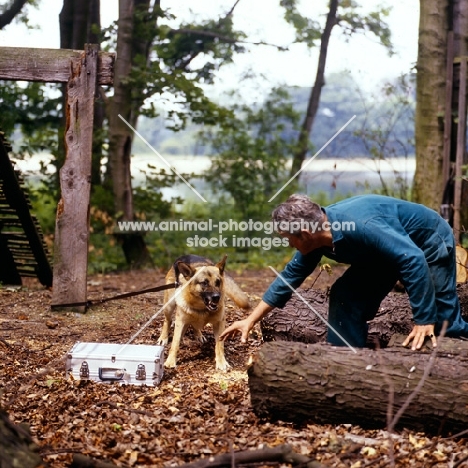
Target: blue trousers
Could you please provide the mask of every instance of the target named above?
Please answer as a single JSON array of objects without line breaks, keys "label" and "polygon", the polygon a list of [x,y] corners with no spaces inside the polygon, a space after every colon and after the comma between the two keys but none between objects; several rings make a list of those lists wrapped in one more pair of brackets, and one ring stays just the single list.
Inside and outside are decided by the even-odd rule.
[{"label": "blue trousers", "polygon": [[[330,291],[329,312],[329,324],[351,345],[357,347],[365,347],[368,333],[368,322],[374,318],[383,299],[391,291],[399,277],[398,272],[380,262],[361,265],[351,265],[341,277],[335,282]],[[430,270],[436,293],[437,319],[435,326],[436,335],[440,332],[443,322],[448,320],[448,326],[445,336],[454,337],[468,337],[468,323],[462,319],[458,297],[456,290],[456,267],[455,254],[430,266]],[[347,344],[329,327],[327,341],[336,346],[342,346]]]}]

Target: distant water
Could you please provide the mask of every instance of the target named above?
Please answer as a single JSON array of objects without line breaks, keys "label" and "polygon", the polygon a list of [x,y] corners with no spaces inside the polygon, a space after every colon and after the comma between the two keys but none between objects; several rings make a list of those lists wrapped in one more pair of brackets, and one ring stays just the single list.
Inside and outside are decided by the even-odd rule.
[{"label": "distant water", "polygon": [[[392,188],[397,178],[405,180],[407,185],[411,186],[415,170],[415,158],[411,158],[396,158],[388,160],[376,161],[364,158],[348,159],[316,159],[304,164],[300,177],[300,182],[305,192],[311,194],[323,192],[332,197],[336,194],[348,195],[363,192],[364,187],[376,189],[382,188],[381,178]],[[200,175],[210,167],[211,161],[209,157],[199,156],[172,156],[163,158],[180,173]],[[136,182],[144,183],[144,176],[142,171],[146,170],[149,164],[159,169],[163,168],[168,169],[167,165],[154,154],[134,156],[132,160],[132,173]],[[180,196],[185,199],[195,200],[199,197],[187,186],[182,181],[173,187],[163,189],[164,197],[168,199],[175,196]],[[194,178],[189,181],[206,200],[212,195],[208,187],[203,180]]]},{"label": "distant water", "polygon": [[[415,170],[415,158],[397,158],[380,161],[375,161],[363,158],[349,159],[322,159],[318,158],[304,164],[300,177],[300,182],[305,192],[311,194],[323,192],[332,197],[336,194],[347,195],[362,192],[364,186],[375,189],[382,188],[381,178],[390,186],[394,185],[396,178],[402,178],[411,186]],[[132,156],[132,174],[135,184],[145,184],[145,173],[152,171],[148,166],[152,166],[157,170],[164,169],[169,170],[169,165],[182,175],[192,174],[200,175],[210,167],[211,158],[203,156],[164,156],[164,161],[156,155],[152,153]],[[34,178],[38,178],[41,162],[50,161],[50,155],[44,153],[35,155],[26,161],[17,161],[17,168]],[[176,196],[191,200],[198,200],[197,196],[182,180],[172,187],[163,189],[164,198],[169,199]],[[213,195],[206,183],[200,178],[190,178],[190,182],[203,197],[208,200]]]}]

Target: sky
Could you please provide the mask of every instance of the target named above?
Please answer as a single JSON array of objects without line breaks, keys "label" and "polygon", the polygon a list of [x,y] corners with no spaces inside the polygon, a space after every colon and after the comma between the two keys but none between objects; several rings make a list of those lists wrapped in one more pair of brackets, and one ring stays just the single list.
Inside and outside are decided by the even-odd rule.
[{"label": "sky", "polygon": [[[278,0],[240,0],[235,11],[235,26],[248,33],[251,41],[262,41],[289,47],[289,52],[280,52],[273,47],[265,46],[249,46],[251,53],[236,56],[235,63],[220,71],[216,89],[221,95],[228,90],[237,88],[241,77],[250,70],[260,75],[258,78],[242,82],[244,95],[256,100],[273,86],[280,84],[295,86],[311,86],[314,80],[318,54],[317,50],[308,50],[304,45],[292,44],[295,31],[284,22]],[[346,41],[337,28],[333,31],[330,43],[326,74],[337,72],[349,71],[363,89],[374,91],[385,82],[410,71],[416,62],[419,9],[419,0],[394,0],[390,1],[356,0],[365,12],[379,5],[392,6],[392,12],[387,20],[392,30],[395,55],[390,57],[372,36],[357,35]],[[62,5],[62,0],[40,0],[40,6],[30,17],[32,22],[41,28],[30,32],[22,25],[12,24],[0,32],[0,46],[59,48],[58,16]],[[186,0],[171,0],[170,7],[176,16],[189,19],[195,15],[201,18],[213,17],[217,13],[222,16],[231,8],[236,0],[198,0],[192,3]],[[324,0],[304,1],[300,12],[324,20],[328,1]],[[118,0],[101,0],[102,21],[104,26],[116,19],[118,11]]]}]

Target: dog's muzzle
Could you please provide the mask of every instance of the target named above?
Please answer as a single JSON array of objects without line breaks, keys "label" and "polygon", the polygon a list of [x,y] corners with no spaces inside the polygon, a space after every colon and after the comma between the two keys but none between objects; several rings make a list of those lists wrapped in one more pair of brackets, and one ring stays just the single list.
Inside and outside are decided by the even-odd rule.
[{"label": "dog's muzzle", "polygon": [[203,300],[206,307],[209,311],[213,312],[217,310],[218,309],[221,296],[219,293],[209,293],[203,295]]}]

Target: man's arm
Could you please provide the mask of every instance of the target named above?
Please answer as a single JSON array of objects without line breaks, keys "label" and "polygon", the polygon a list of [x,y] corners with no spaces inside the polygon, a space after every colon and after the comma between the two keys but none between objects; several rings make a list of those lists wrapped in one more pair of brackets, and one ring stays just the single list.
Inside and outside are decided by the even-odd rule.
[{"label": "man's arm", "polygon": [[297,251],[293,258],[288,263],[282,272],[280,273],[281,277],[277,277],[271,284],[263,296],[263,301],[274,307],[281,308],[286,304],[291,297],[293,293],[289,285],[296,290],[303,282],[314,270],[323,256],[323,249],[318,249],[308,254],[304,255]]},{"label": "man's arm", "polygon": [[376,219],[368,223],[366,240],[369,246],[374,248],[397,266],[402,281],[407,291],[412,309],[415,325],[402,346],[407,346],[412,342],[411,346],[412,350],[419,350],[422,346],[426,336],[430,337],[433,347],[437,346],[437,340],[434,332],[434,328],[437,317],[434,286],[424,253],[410,238],[408,234],[396,226],[383,226]]},{"label": "man's arm", "polygon": [[316,267],[322,256],[322,251],[317,251],[306,255],[297,252],[293,258],[281,273],[281,278],[276,278],[270,285],[259,304],[258,304],[247,318],[235,322],[227,328],[220,336],[220,341],[232,336],[237,331],[241,332],[241,342],[245,343],[247,341],[249,332],[257,322],[261,320],[265,315],[277,307],[281,308],[291,298],[292,292],[285,282],[285,281],[294,288],[300,286],[305,279]]},{"label": "man's arm", "polygon": [[435,324],[437,320],[437,311],[435,299],[435,290],[428,264],[423,251],[416,245],[402,227],[396,223],[390,223],[386,220],[376,218],[366,224],[364,243],[370,250],[374,250],[376,254],[381,255],[397,268],[402,282],[406,289],[412,309],[415,324],[421,326]]}]

